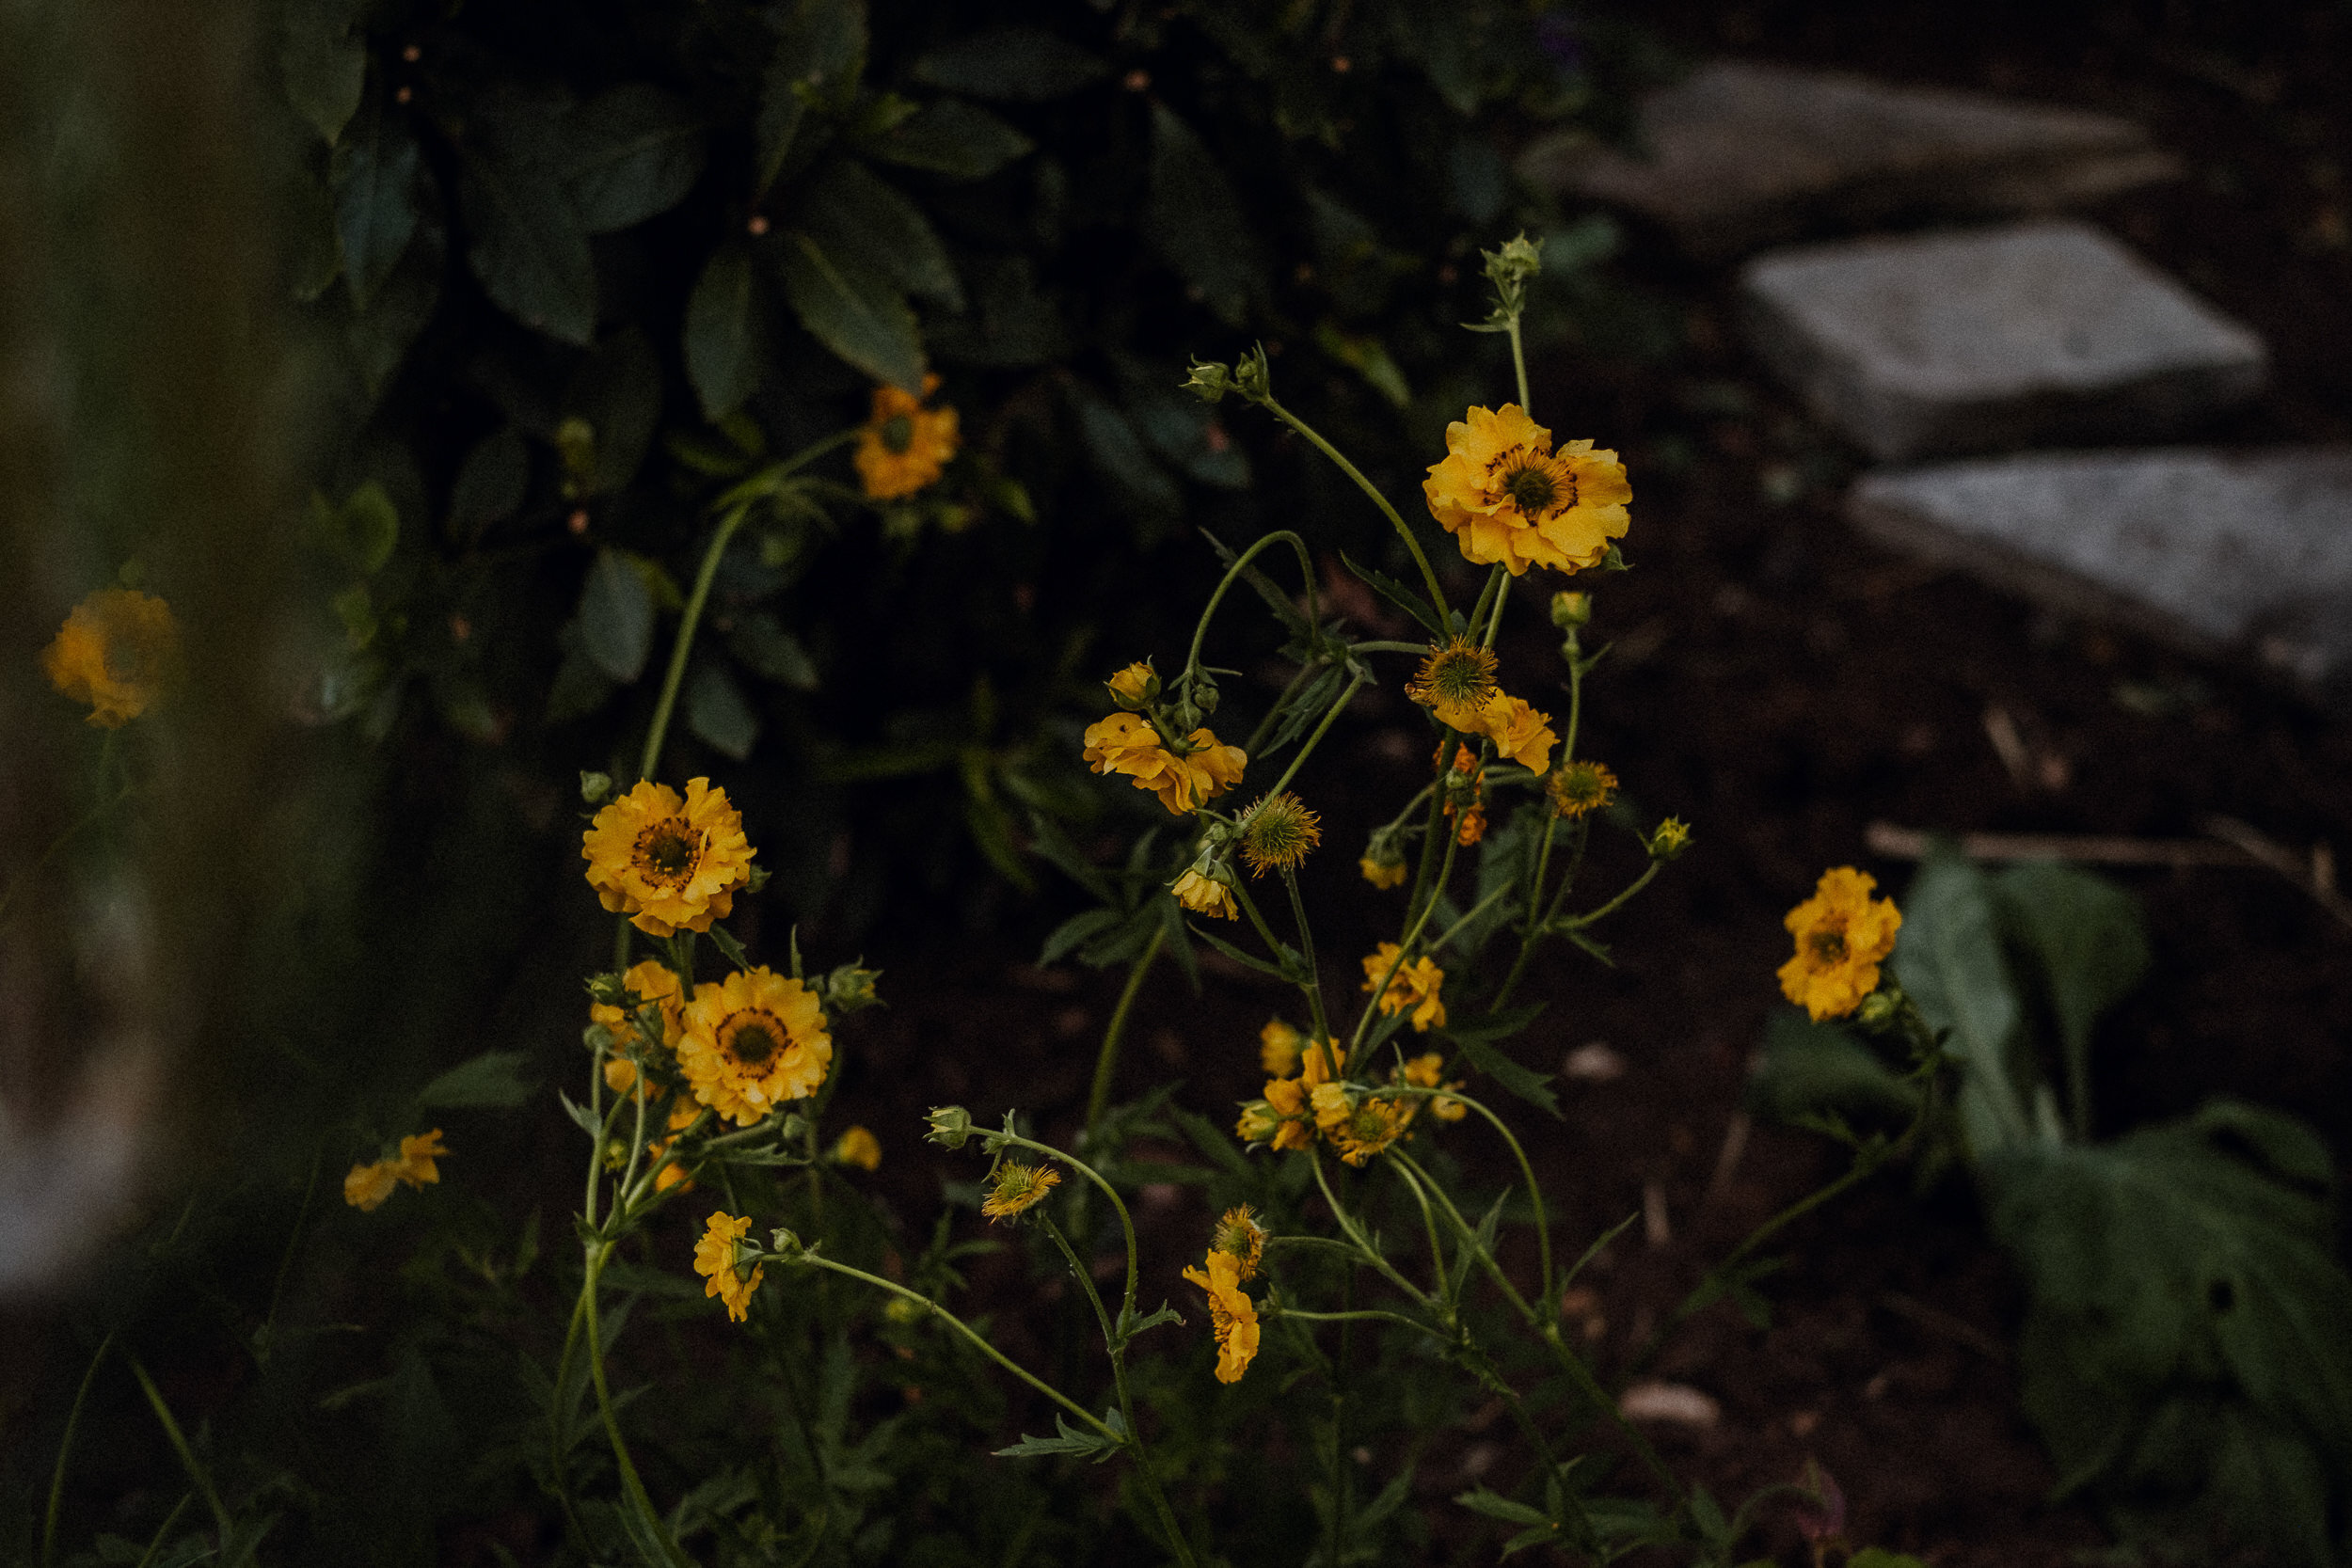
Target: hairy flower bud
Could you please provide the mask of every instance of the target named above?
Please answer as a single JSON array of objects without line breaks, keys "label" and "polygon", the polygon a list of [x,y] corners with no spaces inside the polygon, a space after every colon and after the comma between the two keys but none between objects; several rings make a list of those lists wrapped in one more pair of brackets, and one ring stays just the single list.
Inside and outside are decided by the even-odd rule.
[{"label": "hairy flower bud", "polygon": [[838,1017],[879,1004],[874,986],[880,972],[867,970],[857,964],[843,964],[829,973],[822,984],[823,1004],[828,1013]]},{"label": "hairy flower bud", "polygon": [[1270,371],[1265,350],[1261,344],[1241,358],[1233,370],[1234,388],[1243,395],[1255,402],[1263,402],[1271,400]]},{"label": "hairy flower bud", "polygon": [[600,806],[610,800],[614,791],[614,782],[609,773],[582,770],[580,774],[580,791],[582,803],[591,806]]},{"label": "hairy flower bud", "polygon": [[1676,818],[1669,817],[1663,820],[1645,842],[1645,847],[1652,860],[1662,862],[1672,861],[1686,851],[1691,842],[1691,833],[1687,825]]},{"label": "hairy flower bud", "polygon": [[973,1123],[969,1113],[961,1106],[933,1107],[927,1118],[930,1130],[926,1138],[950,1149],[961,1149],[973,1134]]},{"label": "hairy flower bud", "polygon": [[1565,631],[1580,628],[1588,624],[1592,616],[1591,594],[1579,591],[1560,591],[1552,596],[1549,608],[1550,618],[1555,627]]},{"label": "hairy flower bud", "polygon": [[1221,363],[1212,362],[1195,362],[1190,367],[1189,376],[1182,387],[1210,404],[1219,402],[1227,393],[1237,389],[1231,368]]}]

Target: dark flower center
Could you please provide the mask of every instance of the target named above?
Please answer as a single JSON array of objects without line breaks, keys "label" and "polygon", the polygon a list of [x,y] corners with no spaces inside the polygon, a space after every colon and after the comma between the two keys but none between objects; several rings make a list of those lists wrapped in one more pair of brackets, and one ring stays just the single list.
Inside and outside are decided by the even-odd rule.
[{"label": "dark flower center", "polygon": [[1848,947],[1844,932],[1840,929],[1826,929],[1814,932],[1809,939],[1809,944],[1816,958],[1824,963],[1836,963],[1844,960],[1848,955]]},{"label": "dark flower center", "polygon": [[773,1016],[762,1010],[736,1014],[729,1022],[725,1049],[735,1061],[746,1068],[758,1069],[770,1062],[784,1047],[784,1032]]},{"label": "dark flower center", "polygon": [[633,848],[633,857],[640,871],[651,880],[674,884],[689,879],[700,856],[700,835],[690,833],[676,818],[660,821],[640,832]]},{"label": "dark flower center", "polygon": [[910,449],[914,430],[910,417],[902,414],[894,416],[882,424],[879,434],[883,445],[894,453],[903,453]]},{"label": "dark flower center", "polygon": [[1562,485],[1546,466],[1532,461],[1505,474],[1502,488],[1523,515],[1533,515],[1550,509],[1562,499]]}]

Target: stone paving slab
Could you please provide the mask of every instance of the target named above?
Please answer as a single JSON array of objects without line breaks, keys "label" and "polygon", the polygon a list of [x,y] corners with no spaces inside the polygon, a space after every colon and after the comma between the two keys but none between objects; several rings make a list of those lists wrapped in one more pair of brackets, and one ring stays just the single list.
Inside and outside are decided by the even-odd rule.
[{"label": "stone paving slab", "polygon": [[1948,563],[2063,612],[2122,621],[2191,651],[2248,657],[2341,699],[2352,694],[2352,447],[2228,451],[2194,448],[2038,454],[1946,464],[1867,474],[1848,493],[1847,515],[1863,532],[1907,552]]},{"label": "stone paving slab", "polygon": [[1685,250],[1705,261],[1727,261],[1767,245],[1922,219],[1985,218],[2053,213],[2180,174],[2180,162],[2154,146],[2142,127],[2117,117],[1947,90],[1896,86],[1851,75],[1729,60],[1710,63],[1682,82],[1648,95],[1637,108],[1637,152],[1617,151],[1575,132],[1536,141],[1522,155],[1518,168],[1532,182],[1567,195],[1617,205],[1662,225]]},{"label": "stone paving slab", "polygon": [[1851,241],[1770,253],[1748,261],[1740,274],[1740,325],[1752,347],[1824,420],[1883,462],[2045,445],[2165,439],[2260,391],[2267,372],[2263,341],[2089,224],[2054,218],[1963,232]]}]

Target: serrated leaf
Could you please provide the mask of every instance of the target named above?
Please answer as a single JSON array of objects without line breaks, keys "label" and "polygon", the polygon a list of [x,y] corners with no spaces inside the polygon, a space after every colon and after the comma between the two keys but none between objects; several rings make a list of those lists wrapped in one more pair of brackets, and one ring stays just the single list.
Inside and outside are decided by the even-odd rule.
[{"label": "serrated leaf", "polygon": [[1258,957],[1199,926],[1190,927],[1194,934],[1222,955],[1252,970],[1287,982],[1297,978],[1298,961],[1295,953],[1285,947],[1280,956],[1285,962],[1271,961]]},{"label": "serrated leaf", "polygon": [[1024,102],[1043,102],[1068,95],[1108,74],[1109,66],[1097,55],[1041,26],[1013,24],[989,28],[922,55],[913,68],[915,78],[931,86],[981,98]]},{"label": "serrated leaf", "polygon": [[367,59],[365,38],[353,35],[351,12],[339,6],[289,7],[279,57],[281,81],[289,103],[328,145],[334,145],[359,106],[364,87]]},{"label": "serrated leaf", "polygon": [[882,161],[963,179],[982,179],[1033,150],[1035,143],[990,112],[959,99],[940,99],[884,135],[866,140],[860,150]]},{"label": "serrated leaf", "polygon": [[1536,1073],[1505,1054],[1498,1048],[1477,1040],[1463,1039],[1456,1037],[1463,1053],[1474,1068],[1489,1076],[1509,1092],[1555,1117],[1560,1116],[1555,1096],[1548,1085],[1549,1075]]},{"label": "serrated leaf", "polygon": [[704,129],[689,105],[674,94],[646,83],[628,83],[612,87],[568,112],[562,130],[570,155],[565,170],[568,192],[582,227],[592,235],[628,228],[668,210],[685,198],[704,168]]},{"label": "serrated leaf", "polygon": [[766,309],[748,248],[732,240],[718,246],[707,263],[689,298],[682,331],[682,350],[688,372],[706,418],[715,423],[736,411],[757,389],[765,372]]},{"label": "serrated leaf", "polygon": [[1334,699],[1346,673],[1343,667],[1334,665],[1320,673],[1292,700],[1279,722],[1260,755],[1269,757],[1279,753],[1320,720],[1328,704]]},{"label": "serrated leaf", "polygon": [[418,1092],[418,1103],[428,1108],[470,1108],[505,1107],[525,1103],[535,1091],[535,1085],[520,1076],[529,1055],[519,1052],[490,1052],[477,1056],[441,1074]]},{"label": "serrated leaf", "polygon": [[799,225],[846,269],[878,274],[914,296],[938,301],[956,312],[964,309],[963,292],[939,238],[915,204],[856,159],[832,160],[809,186],[799,211]]},{"label": "serrated leaf", "polygon": [[1544,1003],[1532,1003],[1496,1012],[1488,1012],[1469,1016],[1448,1023],[1442,1032],[1454,1039],[1466,1043],[1492,1044],[1521,1033],[1539,1017],[1549,1005]]},{"label": "serrated leaf", "polygon": [[419,219],[417,190],[421,152],[402,116],[387,111],[379,101],[371,103],[353,137],[336,148],[330,163],[330,181],[335,192],[337,233],[344,276],[355,309],[365,310],[392,273],[414,234]]},{"label": "serrated leaf", "polygon": [[[462,166],[460,202],[471,238],[468,261],[491,300],[525,325],[568,343],[585,347],[593,339],[597,314],[596,278],[586,230],[552,168],[503,150],[502,138],[491,138],[470,150]],[[548,127],[532,126],[518,138],[527,141],[554,135]]]},{"label": "serrated leaf", "polygon": [[784,234],[775,249],[776,265],[787,299],[803,325],[825,346],[848,363],[879,380],[918,392],[924,372],[918,325],[898,290],[869,273],[848,270],[810,235],[795,231]]},{"label": "serrated leaf", "polygon": [[767,611],[755,610],[733,615],[725,633],[728,649],[751,673],[796,690],[816,690],[819,673],[800,641]]},{"label": "serrated leaf", "polygon": [[1261,288],[1263,269],[1253,233],[1224,171],[1196,133],[1168,107],[1155,103],[1152,111],[1152,141],[1150,195],[1139,225],[1147,240],[1227,325],[1239,327],[1246,316],[1250,297]]},{"label": "serrated leaf", "polygon": [[1057,962],[1090,938],[1119,924],[1123,917],[1120,911],[1096,909],[1083,911],[1059,924],[1046,938],[1036,961],[1041,968]]},{"label": "serrated leaf", "polygon": [[722,926],[714,923],[707,933],[727,961],[739,971],[747,971],[752,967],[747,952],[737,939]]},{"label": "serrated leaf", "polygon": [[1057,1437],[1046,1438],[1025,1435],[1018,1444],[993,1452],[999,1457],[1044,1457],[1062,1454],[1087,1456],[1099,1463],[1118,1454],[1122,1445],[1100,1434],[1072,1428],[1064,1416],[1056,1413]]},{"label": "serrated leaf", "polygon": [[761,724],[733,676],[722,662],[705,662],[697,668],[690,682],[687,696],[687,716],[690,729],[697,737],[736,761],[747,760],[756,741]]},{"label": "serrated leaf", "polygon": [[634,682],[642,673],[650,653],[655,613],[652,596],[641,573],[620,553],[608,548],[600,550],[584,585],[578,618],[581,648],[606,676],[624,684]]},{"label": "serrated leaf", "polygon": [[1359,564],[1343,551],[1340,557],[1347,568],[1383,598],[1410,616],[1435,636],[1441,639],[1446,635],[1432,607],[1402,583],[1383,573]]}]

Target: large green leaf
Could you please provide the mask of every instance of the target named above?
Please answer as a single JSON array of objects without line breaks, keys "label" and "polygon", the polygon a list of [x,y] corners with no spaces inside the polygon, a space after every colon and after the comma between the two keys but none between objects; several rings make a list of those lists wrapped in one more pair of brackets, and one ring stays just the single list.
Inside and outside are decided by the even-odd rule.
[{"label": "large green leaf", "polygon": [[629,83],[612,88],[572,110],[564,119],[564,133],[568,150],[567,183],[573,204],[587,233],[599,233],[628,228],[667,210],[687,196],[705,165],[704,135],[701,122],[687,103],[671,93],[646,83]]},{"label": "large green leaf", "polygon": [[962,291],[939,238],[914,203],[854,158],[834,159],[811,184],[800,212],[799,225],[845,267],[880,275],[909,294],[938,301],[956,312],[964,309]]},{"label": "large green leaf", "polygon": [[848,268],[805,232],[784,232],[772,253],[787,301],[805,329],[841,358],[876,378],[917,392],[924,375],[918,324],[901,294],[887,280],[868,271]]},{"label": "large green leaf", "polygon": [[765,371],[766,308],[748,248],[731,240],[713,252],[688,301],[681,343],[688,372],[707,419],[716,422],[735,411],[757,389]]},{"label": "large green leaf", "polygon": [[420,150],[402,115],[386,112],[380,102],[373,102],[359,121],[355,136],[336,148],[330,166],[336,203],[336,225],[343,269],[355,309],[364,311],[398,263],[420,221],[417,196]]},{"label": "large green leaf", "polygon": [[1041,103],[1074,92],[1107,74],[1110,68],[1099,56],[1042,27],[1014,24],[992,27],[925,54],[914,65],[915,78],[932,86],[981,98]]},{"label": "large green leaf", "polygon": [[644,575],[616,550],[600,550],[584,585],[577,620],[581,650],[607,677],[623,683],[633,682],[642,673],[651,650],[655,608]]},{"label": "large green leaf", "polygon": [[1256,242],[1225,172],[1195,132],[1170,109],[1155,103],[1152,112],[1152,146],[1149,198],[1140,227],[1153,246],[1226,324],[1240,325],[1263,271]]},{"label": "large green leaf", "polygon": [[562,405],[564,414],[586,420],[592,435],[593,465],[584,487],[584,494],[611,493],[627,485],[643,464],[660,417],[662,393],[661,367],[643,333],[631,326],[611,335],[581,361],[565,390]]},{"label": "large green leaf", "polygon": [[1749,1086],[1749,1100],[1760,1114],[1782,1122],[1800,1122],[1808,1117],[1834,1115],[1858,1123],[1906,1123],[1917,1108],[1919,1091],[1850,1032],[1835,1023],[1815,1023],[1794,1009],[1776,1011],[1768,1022],[1762,1057]]},{"label": "large green leaf", "polygon": [[1147,538],[1174,526],[1183,515],[1183,495],[1175,479],[1152,456],[1131,422],[1120,410],[1083,383],[1073,381],[1070,391],[1087,452],[1096,467],[1136,513],[1140,535]]},{"label": "large green leaf", "polygon": [[687,691],[687,717],[691,733],[714,749],[738,761],[747,760],[755,743],[761,724],[736,680],[722,662],[705,662],[696,669]]},{"label": "large green leaf", "polygon": [[787,165],[810,103],[848,103],[862,71],[867,45],[864,6],[857,0],[799,0],[777,8],[777,42],[763,73],[758,109],[754,127],[755,160],[754,199],[764,198]]},{"label": "large green leaf", "polygon": [[525,500],[530,476],[530,453],[518,432],[509,425],[482,439],[468,452],[453,481],[449,506],[449,522],[453,538],[470,543],[485,528],[511,515]]},{"label": "large green leaf", "polygon": [[353,8],[341,3],[288,7],[279,56],[281,78],[288,102],[327,144],[335,145],[361,102],[367,60],[365,39],[353,33]]},{"label": "large green leaf", "polygon": [[2352,1504],[2352,1279],[2332,1257],[2331,1165],[2324,1146],[2302,1125],[2280,1114],[2223,1101],[2185,1121],[2144,1129],[2108,1146],[2019,1149],[1984,1164],[1991,1226],[2026,1280],[2029,1308],[2021,1351],[2024,1405],[2050,1446],[2066,1486],[2094,1488],[2130,1533],[2222,1530],[2283,1564],[2330,1568],[2327,1521]]},{"label": "large green leaf", "polygon": [[2037,863],[2009,868],[1993,880],[1999,914],[2014,947],[2031,961],[2044,989],[2059,1034],[2075,1133],[2086,1137],[2090,1132],[2089,1059],[2092,1029],[2098,1017],[2128,995],[2145,976],[2151,959],[2139,901],[2126,890],[2089,873],[2058,863]]},{"label": "large green leaf", "polygon": [[597,312],[596,278],[587,233],[562,178],[566,150],[562,131],[570,104],[558,97],[530,97],[510,91],[491,100],[478,110],[479,130],[464,150],[459,201],[471,237],[468,261],[492,300],[526,325],[566,342],[585,347],[594,337]]},{"label": "large green leaf", "polygon": [[439,305],[447,261],[447,224],[437,185],[428,176],[422,179],[417,226],[395,268],[365,308],[355,307],[345,331],[353,358],[372,400],[382,396]]},{"label": "large green leaf", "polygon": [[755,610],[734,614],[725,625],[724,634],[729,651],[755,675],[799,690],[815,690],[820,679],[815,664],[799,640],[766,610]]},{"label": "large green leaf", "polygon": [[942,359],[997,368],[1023,368],[1048,363],[1069,353],[1070,336],[1059,310],[1039,287],[1033,263],[1027,257],[977,259],[967,264],[973,281],[974,309],[970,317],[938,319],[930,325],[929,339]]},{"label": "large green leaf", "polygon": [[866,141],[862,150],[880,160],[963,179],[981,179],[1031,150],[1035,143],[988,111],[958,99],[941,99],[884,134]]},{"label": "large green leaf", "polygon": [[1957,1101],[1962,1127],[1971,1157],[1980,1159],[2036,1141],[2035,1091],[2041,1086],[2026,1051],[2022,1003],[2003,952],[1997,914],[1990,883],[1979,868],[1947,844],[1938,844],[1925,860],[1900,905],[1904,920],[1890,967],[1930,1024],[1945,1035],[1946,1050],[1961,1063],[1963,1078]]}]

